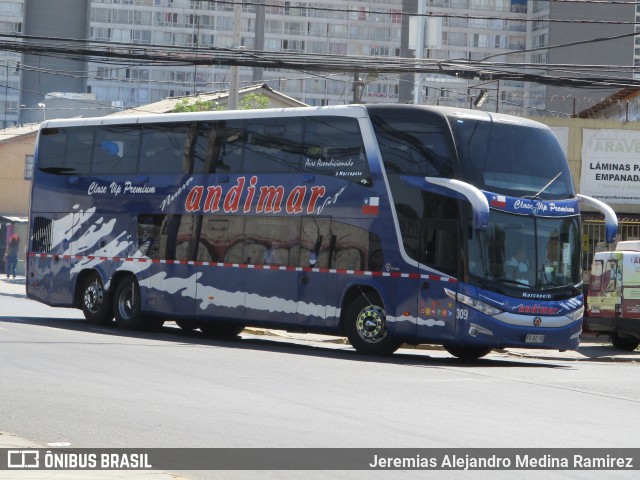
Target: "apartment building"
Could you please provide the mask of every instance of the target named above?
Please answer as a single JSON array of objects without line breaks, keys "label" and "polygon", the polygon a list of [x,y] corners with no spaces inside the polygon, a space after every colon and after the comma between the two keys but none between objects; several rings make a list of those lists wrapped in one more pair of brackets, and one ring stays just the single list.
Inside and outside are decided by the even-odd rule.
[{"label": "apartment building", "polygon": [[[21,58],[20,54],[7,51],[0,47],[0,124],[3,129],[16,123],[18,119],[18,107],[20,103],[20,74],[19,70]],[[22,34],[23,16],[23,0],[3,0],[0,4],[0,36],[0,40],[7,41],[16,40],[13,36]]]},{"label": "apartment building", "polygon": [[[46,36],[68,38],[72,35],[98,42],[187,47],[196,53],[213,47],[240,48],[282,52],[291,54],[350,55],[386,58],[414,56],[415,33],[411,28],[410,15],[418,12],[418,0],[331,0],[297,1],[282,0],[250,1],[243,3],[237,23],[233,1],[179,0],[9,0],[0,4],[0,27],[10,21],[8,5],[24,8],[24,31],[35,36],[37,28],[46,29]],[[637,6],[633,0],[600,5],[589,2],[554,2],[535,0],[424,0],[424,12],[430,17],[429,28],[436,29],[437,36],[427,34],[423,57],[434,60],[499,61],[505,70],[550,75],[561,75],[560,70],[547,68],[547,63],[564,62],[591,64],[598,61],[627,65],[638,63],[633,36],[616,43],[600,42],[597,49],[548,48],[552,46],[633,30]],[[240,87],[260,82],[312,106],[364,102],[414,102],[445,105],[472,106],[482,93],[487,99],[481,108],[525,115],[568,112],[577,103],[570,98],[598,101],[615,90],[584,91],[520,81],[453,77],[434,73],[423,75],[417,84],[412,74],[348,74],[282,70],[278,68],[239,68]],[[83,65],[65,66],[60,58],[43,66],[44,59],[24,57],[22,72],[22,97],[18,105],[33,113],[54,84],[61,91],[51,75],[61,78],[71,92],[92,94],[100,102],[116,102],[125,107],[146,104],[168,97],[229,89],[230,66],[154,66],[122,61],[108,63],[89,61]],[[572,23],[572,19],[597,19],[629,23],[617,25]],[[10,114],[17,104],[9,102],[4,109]],[[14,62],[4,70],[11,76]],[[5,88],[7,98],[14,91]]]}]

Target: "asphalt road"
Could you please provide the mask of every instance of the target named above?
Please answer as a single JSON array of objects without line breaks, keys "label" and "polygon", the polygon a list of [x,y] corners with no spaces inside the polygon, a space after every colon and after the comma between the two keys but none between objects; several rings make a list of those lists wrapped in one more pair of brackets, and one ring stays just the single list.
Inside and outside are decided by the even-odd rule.
[{"label": "asphalt road", "polygon": [[[40,445],[63,444],[78,448],[224,447],[467,448],[552,448],[557,447],[640,448],[640,408],[639,353],[620,355],[601,343],[586,344],[577,352],[501,351],[473,364],[458,361],[439,349],[402,349],[392,357],[382,359],[358,355],[347,345],[330,338],[254,330],[243,333],[240,340],[228,342],[210,340],[197,333],[184,332],[171,325],[156,333],[128,332],[88,325],[74,310],[52,309],[3,291],[0,284],[0,429]],[[377,478],[425,478],[425,472],[228,472],[173,471],[189,479],[228,478]],[[550,473],[558,474],[558,478],[631,478],[632,472],[562,472],[517,472],[518,478],[551,478]],[[474,472],[474,478],[513,478],[515,472]],[[436,472],[435,478],[467,478],[463,472]]]}]

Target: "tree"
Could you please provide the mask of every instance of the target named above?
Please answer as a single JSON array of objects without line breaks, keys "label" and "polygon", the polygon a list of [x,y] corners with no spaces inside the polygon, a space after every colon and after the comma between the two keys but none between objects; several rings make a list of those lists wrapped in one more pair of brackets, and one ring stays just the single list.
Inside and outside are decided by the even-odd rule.
[{"label": "tree", "polygon": [[265,109],[270,107],[271,103],[270,99],[267,96],[254,93],[249,93],[240,99],[238,108],[242,110],[251,109]]},{"label": "tree", "polygon": [[[218,104],[212,100],[208,101],[202,100],[197,100],[191,104],[189,99],[184,99],[177,102],[171,113],[195,112],[208,111],[215,111],[226,110],[227,108]],[[271,107],[271,101],[267,96],[254,93],[249,93],[241,98],[238,107],[240,110],[255,109],[265,109]]]},{"label": "tree", "polygon": [[196,112],[205,111],[220,110],[225,109],[213,101],[197,100],[191,104],[188,99],[184,99],[177,102],[173,110],[171,110],[171,113]]}]

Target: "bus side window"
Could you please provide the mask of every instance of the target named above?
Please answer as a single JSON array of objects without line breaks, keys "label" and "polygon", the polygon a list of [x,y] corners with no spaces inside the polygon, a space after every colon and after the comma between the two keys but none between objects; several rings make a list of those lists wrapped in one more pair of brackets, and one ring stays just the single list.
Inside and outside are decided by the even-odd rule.
[{"label": "bus side window", "polygon": [[97,127],[94,140],[93,159],[91,173],[96,174],[128,174],[135,173],[137,169],[137,162],[139,151],[141,126],[121,126],[113,127],[107,126]]},{"label": "bus side window", "polygon": [[282,119],[258,119],[247,124],[246,131],[246,140],[243,153],[243,171],[247,173],[291,173],[299,171],[301,167],[303,147],[302,143],[303,137],[302,123],[300,119],[294,118],[284,118]]},{"label": "bus side window", "polygon": [[242,263],[242,251],[245,217],[243,216],[213,216],[204,216],[200,235],[197,256],[197,260],[204,261],[236,263]]},{"label": "bus side window", "polygon": [[293,266],[298,260],[298,254],[301,223],[301,217],[252,217],[245,218],[246,228],[243,251],[243,263],[259,265],[266,265]]},{"label": "bus side window", "polygon": [[193,173],[238,173],[242,171],[242,163],[243,145],[245,140],[244,121],[236,120],[226,120],[214,122],[202,122],[197,125],[197,137],[195,143],[193,155]]},{"label": "bus side window", "polygon": [[185,145],[187,136],[186,128],[176,125],[153,126],[146,128],[143,132],[138,171],[143,174],[182,173],[183,169]]},{"label": "bus side window", "polygon": [[371,186],[371,176],[365,153],[361,132],[357,120],[353,118],[339,117],[305,117],[304,157],[301,169],[306,172],[311,172],[335,177],[365,186]]}]

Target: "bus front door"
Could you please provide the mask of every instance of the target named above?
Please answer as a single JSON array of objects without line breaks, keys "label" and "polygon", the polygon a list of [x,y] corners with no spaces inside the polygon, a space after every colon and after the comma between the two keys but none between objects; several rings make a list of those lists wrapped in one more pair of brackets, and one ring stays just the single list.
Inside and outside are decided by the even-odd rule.
[{"label": "bus front door", "polygon": [[445,343],[454,339],[456,332],[456,301],[447,294],[446,289],[455,293],[456,289],[455,279],[459,263],[458,233],[459,223],[455,220],[447,220],[440,219],[423,221],[421,236],[420,257],[422,266],[427,268],[421,268],[421,276],[418,288],[418,311],[417,334],[418,338],[427,339]]}]

